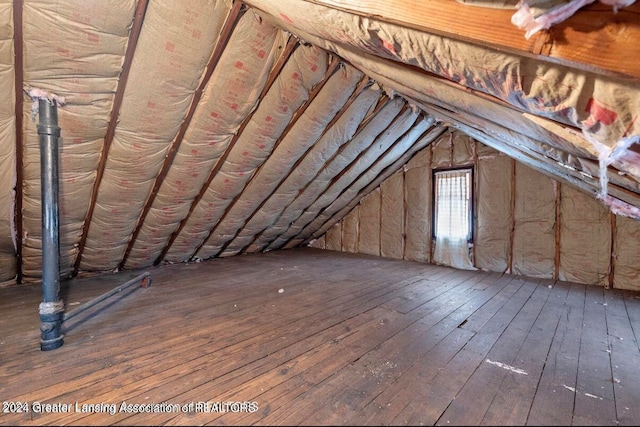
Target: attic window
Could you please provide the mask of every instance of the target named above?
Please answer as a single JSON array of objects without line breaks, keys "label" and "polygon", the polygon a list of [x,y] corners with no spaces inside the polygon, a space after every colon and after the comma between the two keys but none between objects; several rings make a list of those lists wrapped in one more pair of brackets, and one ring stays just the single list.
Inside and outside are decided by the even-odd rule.
[{"label": "attic window", "polygon": [[471,211],[472,205],[472,169],[458,169],[454,170],[434,171],[434,238],[440,239],[462,240],[471,241],[472,235],[472,215]]}]

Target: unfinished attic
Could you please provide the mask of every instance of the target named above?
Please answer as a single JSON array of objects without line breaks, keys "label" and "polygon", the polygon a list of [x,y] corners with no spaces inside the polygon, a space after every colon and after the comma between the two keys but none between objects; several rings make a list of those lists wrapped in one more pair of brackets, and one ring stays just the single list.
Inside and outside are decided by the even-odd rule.
[{"label": "unfinished attic", "polygon": [[6,100],[0,107],[0,371],[1,425],[640,425],[640,81],[640,5],[632,0],[433,0],[427,1],[277,0],[0,0],[0,83]]}]

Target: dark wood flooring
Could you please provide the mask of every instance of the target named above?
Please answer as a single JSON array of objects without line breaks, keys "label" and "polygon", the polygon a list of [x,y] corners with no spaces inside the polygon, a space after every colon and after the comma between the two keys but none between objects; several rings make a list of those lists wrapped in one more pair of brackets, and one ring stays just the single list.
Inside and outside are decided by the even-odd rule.
[{"label": "dark wood flooring", "polygon": [[[64,346],[56,350],[40,352],[38,305],[41,299],[40,286],[0,288],[0,396],[3,403],[0,425],[580,425],[640,425],[640,293],[478,271],[467,271],[410,262],[305,248],[148,269],[154,282],[148,289],[136,286],[65,322]],[[140,274],[132,271],[64,283],[62,294],[69,310]]]}]

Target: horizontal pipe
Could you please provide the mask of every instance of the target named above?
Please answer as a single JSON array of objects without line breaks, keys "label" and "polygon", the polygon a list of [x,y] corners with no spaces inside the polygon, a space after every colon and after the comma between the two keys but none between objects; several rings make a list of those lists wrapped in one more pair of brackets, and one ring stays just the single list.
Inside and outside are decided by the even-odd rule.
[{"label": "horizontal pipe", "polygon": [[122,291],[131,286],[139,281],[142,281],[142,287],[149,287],[151,283],[150,272],[145,272],[138,276],[103,294],[78,307],[72,311],[64,314],[63,318],[63,322],[68,320],[83,312],[113,295]]}]

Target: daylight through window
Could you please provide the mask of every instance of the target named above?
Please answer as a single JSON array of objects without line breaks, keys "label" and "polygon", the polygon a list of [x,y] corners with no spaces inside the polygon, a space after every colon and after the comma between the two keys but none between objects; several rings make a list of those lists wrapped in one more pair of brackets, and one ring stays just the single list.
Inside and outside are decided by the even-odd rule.
[{"label": "daylight through window", "polygon": [[471,169],[464,169],[460,170],[439,171],[435,172],[435,205],[435,238],[463,239],[470,240],[471,236]]}]

